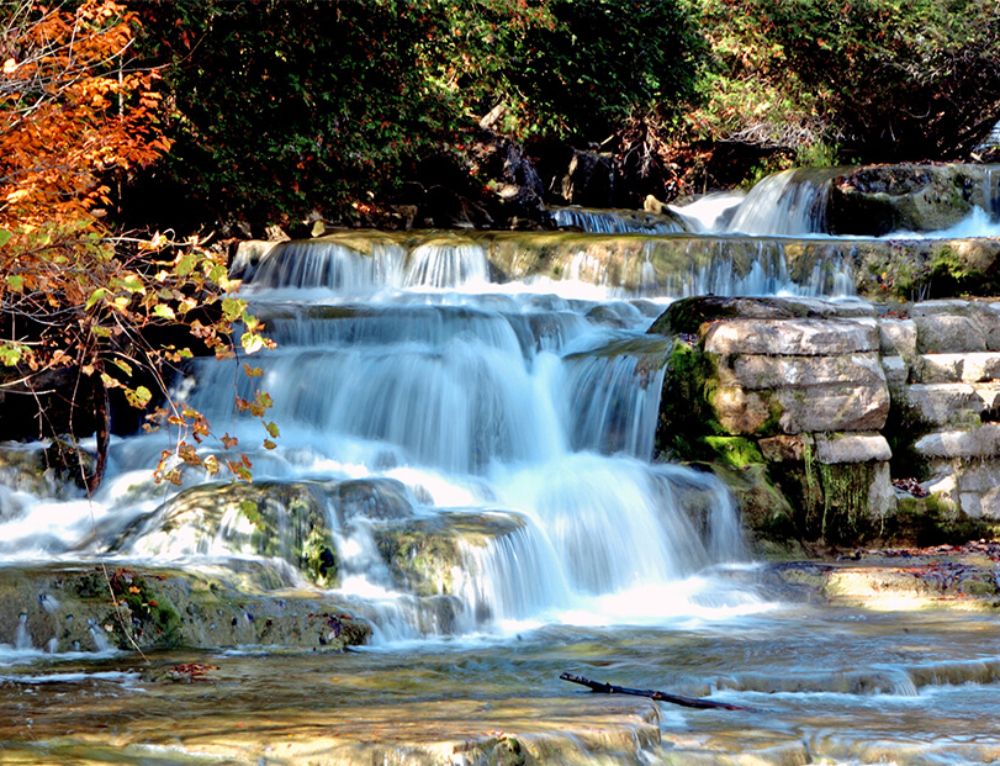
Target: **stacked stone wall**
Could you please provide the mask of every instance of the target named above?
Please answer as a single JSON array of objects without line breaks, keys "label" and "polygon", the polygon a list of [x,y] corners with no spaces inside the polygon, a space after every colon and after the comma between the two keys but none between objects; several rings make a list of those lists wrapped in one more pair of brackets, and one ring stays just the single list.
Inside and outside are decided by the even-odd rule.
[{"label": "stacked stone wall", "polygon": [[650,329],[675,338],[664,389],[657,443],[665,457],[704,463],[726,480],[734,490],[749,525],[764,542],[795,540],[844,546],[965,533],[1000,523],[1000,402],[1000,304],[951,300],[878,307],[862,301],[832,302],[796,299],[715,298],[710,296],[677,301]]}]

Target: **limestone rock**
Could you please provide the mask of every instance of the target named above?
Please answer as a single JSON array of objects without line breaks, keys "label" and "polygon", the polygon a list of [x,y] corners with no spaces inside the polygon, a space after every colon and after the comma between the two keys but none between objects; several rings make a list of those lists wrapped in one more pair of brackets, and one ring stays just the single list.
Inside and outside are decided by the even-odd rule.
[{"label": "limestone rock", "polygon": [[907,383],[910,373],[910,367],[903,356],[882,356],[881,363],[887,384],[891,390],[899,390]]},{"label": "limestone rock", "polygon": [[758,445],[765,459],[770,462],[804,462],[807,454],[814,446],[813,437],[809,434],[788,435],[781,434],[773,437],[763,438],[758,441]]},{"label": "limestone rock", "polygon": [[937,383],[939,384],[915,384],[906,387],[904,394],[907,403],[923,421],[934,426],[955,426],[960,425],[971,426],[979,423],[984,412],[994,410],[1000,397],[1000,384]]},{"label": "limestone rock", "polygon": [[948,228],[957,223],[970,213],[974,203],[987,208],[989,201],[983,198],[984,181],[988,171],[986,166],[957,164],[939,165],[919,165],[904,164],[872,166],[849,170],[833,180],[827,211],[830,233],[878,236],[897,230],[924,232]]},{"label": "limestone rock", "polygon": [[862,352],[877,352],[879,348],[878,329],[855,321],[844,321],[801,319],[733,319],[720,321],[709,326],[705,336],[705,349],[708,353],[724,356],[739,354],[766,354],[824,356]]},{"label": "limestone rock", "polygon": [[727,386],[740,386],[749,390],[781,388],[800,388],[841,384],[847,381],[857,385],[881,387],[885,385],[886,378],[876,353],[863,353],[821,356],[740,355],[734,359],[731,366],[720,362],[719,371],[720,381]]},{"label": "limestone rock", "polygon": [[963,351],[974,352],[982,352],[987,350],[988,329],[973,317],[950,314],[914,317],[918,333],[918,350],[921,354],[959,352]]},{"label": "limestone rock", "polygon": [[893,456],[886,438],[880,434],[843,433],[839,434],[824,433],[815,435],[817,460],[822,464],[881,462],[887,461]]},{"label": "limestone rock", "polygon": [[944,431],[928,434],[917,441],[915,445],[916,452],[926,457],[937,458],[988,458],[1000,456],[1000,425],[989,423],[972,429]]},{"label": "limestone rock", "polygon": [[949,383],[953,382],[976,383],[1000,379],[1000,352],[969,352],[960,353],[923,354],[918,357],[914,369],[917,379],[923,383]]},{"label": "limestone rock", "polygon": [[775,399],[779,402],[782,411],[779,420],[780,427],[786,433],[837,431],[862,431],[879,430],[885,425],[890,405],[888,390],[885,386],[857,386],[849,384],[798,389],[780,389],[775,392]]},{"label": "limestone rock", "polygon": [[907,357],[914,356],[917,352],[917,328],[915,322],[911,319],[891,319],[883,318],[879,320],[880,350],[883,355],[892,356],[897,355]]}]

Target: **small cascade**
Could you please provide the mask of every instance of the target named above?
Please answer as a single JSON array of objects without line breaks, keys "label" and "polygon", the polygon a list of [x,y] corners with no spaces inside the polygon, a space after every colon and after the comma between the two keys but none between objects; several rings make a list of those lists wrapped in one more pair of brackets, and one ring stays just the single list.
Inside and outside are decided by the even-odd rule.
[{"label": "small cascade", "polygon": [[985,167],[982,193],[984,201],[984,208],[994,222],[1000,217],[1000,168],[994,165],[990,165]]},{"label": "small cascade", "polygon": [[107,636],[95,620],[91,619],[88,623],[88,629],[94,643],[95,651],[101,653],[109,651],[111,646]]},{"label": "small cascade", "polygon": [[688,230],[692,232],[704,234],[725,231],[728,223],[739,206],[746,199],[746,194],[742,193],[725,192],[708,194],[682,204],[673,205],[669,208],[687,222]]},{"label": "small cascade", "polygon": [[563,570],[549,565],[556,555],[550,543],[535,525],[526,525],[508,534],[501,536],[484,545],[463,545],[463,569],[465,574],[457,585],[456,592],[479,622],[501,624],[530,618],[543,612],[554,604],[569,604],[572,598],[572,590]]},{"label": "small cascade", "polygon": [[34,647],[29,630],[27,626],[27,613],[21,613],[19,616],[19,621],[16,632],[14,648],[17,650],[24,651],[32,650]]},{"label": "small cascade", "polygon": [[656,420],[666,361],[669,348],[666,342],[640,338],[618,342],[592,352],[572,355],[566,359],[565,374],[559,385],[565,390],[575,392],[573,399],[566,402],[571,446],[576,450],[593,450],[605,454],[624,453],[645,459],[652,454]]},{"label": "small cascade", "polygon": [[810,171],[799,169],[785,171],[768,176],[755,185],[725,225],[724,231],[760,236],[801,236],[826,232],[825,214],[830,181],[837,169]]},{"label": "small cascade", "polygon": [[406,273],[405,267],[407,252],[404,247],[391,243],[373,243],[367,254],[341,243],[317,240],[282,242],[273,247],[255,263],[237,261],[234,265],[234,276],[255,288],[326,288],[340,293],[354,295],[368,295],[380,289],[403,286]]},{"label": "small cascade", "polygon": [[489,264],[485,252],[481,246],[473,244],[429,243],[418,247],[412,252],[404,283],[405,287],[433,288],[442,289],[476,285],[485,286],[489,281]]},{"label": "small cascade", "polygon": [[553,219],[559,228],[576,228],[588,233],[603,234],[671,234],[689,231],[683,219],[670,217],[643,211],[634,211],[596,210],[572,207],[556,209],[552,211]]}]

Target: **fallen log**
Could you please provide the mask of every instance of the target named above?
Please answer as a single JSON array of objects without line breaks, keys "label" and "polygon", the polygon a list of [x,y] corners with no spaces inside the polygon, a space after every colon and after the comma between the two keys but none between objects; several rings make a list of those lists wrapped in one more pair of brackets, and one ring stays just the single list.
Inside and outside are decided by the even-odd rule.
[{"label": "fallen log", "polygon": [[646,697],[658,701],[666,702],[686,707],[700,709],[721,709],[739,711],[754,711],[754,709],[725,703],[690,697],[652,690],[642,690],[614,685],[591,680],[584,677],[565,672],[561,674],[560,679],[586,686],[593,692],[608,694],[621,694]]}]

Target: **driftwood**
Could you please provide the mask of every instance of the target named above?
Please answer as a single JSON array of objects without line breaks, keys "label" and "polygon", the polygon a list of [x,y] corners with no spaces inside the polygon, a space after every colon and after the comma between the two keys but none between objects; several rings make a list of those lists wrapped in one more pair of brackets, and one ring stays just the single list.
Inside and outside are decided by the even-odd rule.
[{"label": "driftwood", "polygon": [[721,709],[739,711],[751,711],[755,709],[730,704],[683,696],[652,690],[643,690],[602,683],[569,673],[562,673],[559,679],[587,686],[592,692],[608,694],[621,694],[646,697],[657,701],[666,702],[686,707],[700,709]]}]

